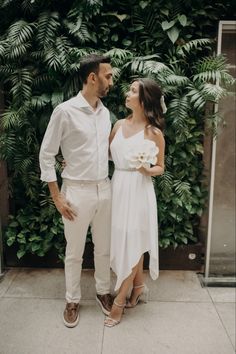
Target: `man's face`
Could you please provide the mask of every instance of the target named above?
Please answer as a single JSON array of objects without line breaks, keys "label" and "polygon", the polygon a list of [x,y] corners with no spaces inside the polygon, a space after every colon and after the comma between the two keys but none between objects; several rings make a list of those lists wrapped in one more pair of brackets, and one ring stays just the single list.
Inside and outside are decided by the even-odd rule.
[{"label": "man's face", "polygon": [[104,97],[108,94],[109,90],[113,85],[113,79],[112,68],[110,64],[106,63],[101,63],[99,66],[99,71],[97,75],[97,96],[100,98]]}]

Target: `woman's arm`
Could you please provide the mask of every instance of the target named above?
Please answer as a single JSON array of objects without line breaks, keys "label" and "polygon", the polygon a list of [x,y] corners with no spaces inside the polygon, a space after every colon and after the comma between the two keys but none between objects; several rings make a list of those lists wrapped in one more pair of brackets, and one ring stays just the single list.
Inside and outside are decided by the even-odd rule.
[{"label": "woman's arm", "polygon": [[138,171],[147,176],[155,176],[162,175],[164,172],[165,166],[164,162],[165,148],[165,142],[163,134],[160,130],[155,130],[155,132],[149,133],[149,138],[154,141],[159,149],[159,152],[157,156],[157,162],[155,166],[147,168],[143,167],[141,167]]}]

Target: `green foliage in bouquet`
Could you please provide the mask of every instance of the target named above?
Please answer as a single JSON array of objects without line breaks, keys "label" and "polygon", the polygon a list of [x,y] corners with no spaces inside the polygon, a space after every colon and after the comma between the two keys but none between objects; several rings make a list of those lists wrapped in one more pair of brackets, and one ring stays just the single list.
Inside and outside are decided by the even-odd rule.
[{"label": "green foliage in bouquet", "polygon": [[[127,1],[96,0],[38,1],[0,0],[0,79],[5,101],[5,110],[1,115],[0,158],[7,161],[12,203],[12,216],[5,234],[7,245],[19,245],[18,258],[29,252],[43,257],[52,247],[57,249],[62,258],[64,247],[62,225],[59,215],[53,206],[46,187],[40,180],[38,157],[40,145],[53,108],[63,101],[75,95],[80,88],[78,77],[79,60],[91,52],[101,52],[111,57],[114,70],[115,86],[105,102],[110,110],[112,121],[126,116],[127,112],[124,106],[124,94],[131,80],[139,76],[153,78],[159,82],[165,94],[167,106],[165,137],[166,141],[166,170],[163,176],[154,179],[159,209],[160,247],[197,242],[197,231],[207,194],[203,182],[203,137],[206,123],[205,112],[206,103],[210,102],[215,103],[227,93],[225,87],[233,81],[227,70],[226,58],[214,56],[217,21],[231,12],[231,1],[220,3],[203,0],[197,2],[192,0],[176,2],[172,0],[144,1],[131,0]],[[215,132],[219,119],[219,114],[211,112],[206,119]],[[59,155],[56,167],[58,174],[61,168]]]}]

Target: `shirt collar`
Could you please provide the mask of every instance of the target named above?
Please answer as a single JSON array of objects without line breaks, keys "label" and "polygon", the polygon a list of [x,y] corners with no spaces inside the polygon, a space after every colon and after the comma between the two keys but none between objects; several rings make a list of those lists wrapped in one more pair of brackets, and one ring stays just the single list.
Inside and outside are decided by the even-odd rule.
[{"label": "shirt collar", "polygon": [[82,91],[80,91],[77,96],[77,103],[79,108],[88,108],[94,113],[96,113],[101,110],[104,106],[101,100],[99,98],[98,102],[97,107],[95,111],[94,110],[92,107],[84,97],[81,92]]}]

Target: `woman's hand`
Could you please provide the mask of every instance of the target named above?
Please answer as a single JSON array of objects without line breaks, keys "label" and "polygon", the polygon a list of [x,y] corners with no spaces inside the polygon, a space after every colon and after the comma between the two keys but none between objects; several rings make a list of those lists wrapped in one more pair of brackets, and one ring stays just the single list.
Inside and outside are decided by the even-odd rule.
[{"label": "woman's hand", "polygon": [[144,166],[140,167],[140,168],[136,170],[138,171],[142,174],[146,176],[151,176],[151,168],[149,167],[142,167]]}]

